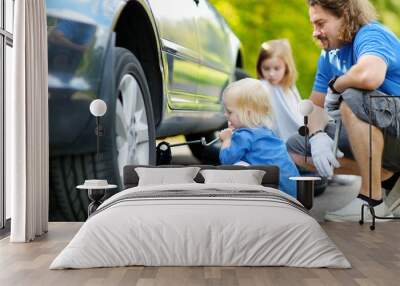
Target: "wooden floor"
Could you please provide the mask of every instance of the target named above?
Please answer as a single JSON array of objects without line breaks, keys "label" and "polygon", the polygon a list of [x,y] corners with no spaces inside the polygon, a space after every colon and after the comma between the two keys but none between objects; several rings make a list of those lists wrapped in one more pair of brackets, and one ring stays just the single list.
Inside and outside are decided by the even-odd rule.
[{"label": "wooden floor", "polygon": [[81,285],[138,285],[142,286],[163,285],[171,286],[188,285],[225,285],[229,286],[238,285],[254,286],[269,285],[379,285],[385,286],[400,285],[400,223],[396,222],[378,223],[376,231],[370,231],[368,225],[360,226],[355,223],[327,223],[322,225],[331,238],[344,253],[354,267],[348,270],[328,269],[311,269],[280,267],[135,267],[109,268],[82,270],[48,270],[49,265],[54,258],[59,253],[80,227],[81,223],[50,223],[49,233],[43,237],[29,244],[10,244],[8,237],[0,241],[0,286],[35,285],[66,285],[70,286]]}]

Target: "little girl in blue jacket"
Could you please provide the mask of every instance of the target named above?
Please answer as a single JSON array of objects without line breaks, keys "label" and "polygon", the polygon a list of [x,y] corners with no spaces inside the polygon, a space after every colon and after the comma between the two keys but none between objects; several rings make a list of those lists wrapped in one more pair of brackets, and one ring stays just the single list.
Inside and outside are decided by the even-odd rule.
[{"label": "little girl in blue jacket", "polygon": [[219,134],[222,144],[220,154],[220,160],[222,164],[229,164],[246,163],[250,165],[277,165],[280,169],[280,180],[279,184],[280,190],[296,198],[296,182],[288,179],[293,176],[299,176],[298,170],[288,154],[285,143],[278,137],[274,133],[270,128],[271,124],[271,108],[269,103],[267,91],[258,80],[247,78],[230,84],[225,90],[223,96],[223,100],[225,108],[225,114],[230,126]]}]

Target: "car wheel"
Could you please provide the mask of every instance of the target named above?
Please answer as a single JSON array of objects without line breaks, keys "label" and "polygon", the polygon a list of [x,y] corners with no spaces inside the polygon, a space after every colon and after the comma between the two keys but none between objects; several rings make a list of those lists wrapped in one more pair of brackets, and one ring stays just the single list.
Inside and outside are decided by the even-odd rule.
[{"label": "car wheel", "polygon": [[87,207],[89,203],[87,192],[84,190],[80,190],[76,189],[76,186],[82,184],[86,178],[99,178],[107,174],[99,170],[104,170],[105,168],[96,163],[96,153],[91,154],[75,155],[58,156],[50,158],[50,183],[49,200],[49,221],[84,221],[87,217]]},{"label": "car wheel", "polygon": [[[95,153],[52,157],[50,161],[50,197],[49,217],[50,221],[84,221],[87,217],[87,207],[89,202],[86,191],[76,190],[76,186],[83,183],[85,179],[96,178],[107,179],[109,183],[117,184],[121,190],[123,166],[130,164],[155,164],[156,159],[155,150],[155,131],[152,106],[149,89],[145,75],[140,63],[129,50],[122,48],[114,48],[113,54],[114,58],[114,83],[116,84],[114,96],[107,101],[108,111],[101,121],[105,128],[104,136],[100,138],[100,155],[98,159]],[[107,192],[107,197],[115,193]]]},{"label": "car wheel", "polygon": [[156,163],[155,140],[155,125],[153,116],[153,112],[149,89],[145,75],[140,63],[136,58],[129,50],[122,48],[115,48],[115,67],[117,87],[117,94],[115,109],[115,132],[113,138],[113,146],[112,151],[115,151],[115,163],[118,167],[118,179],[122,180],[123,174],[123,166],[128,165],[136,164],[152,165]]}]

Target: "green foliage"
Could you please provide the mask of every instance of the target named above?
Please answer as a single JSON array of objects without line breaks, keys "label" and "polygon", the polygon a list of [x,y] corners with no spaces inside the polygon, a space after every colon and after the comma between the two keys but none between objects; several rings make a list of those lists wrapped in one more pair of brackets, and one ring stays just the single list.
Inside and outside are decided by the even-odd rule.
[{"label": "green foliage", "polygon": [[[309,21],[308,12],[308,7],[305,0],[287,0],[283,1],[269,0],[209,0],[224,17],[241,41],[243,46],[244,64],[245,70],[253,76],[256,76],[255,66],[260,46],[262,42],[272,39],[279,38],[288,38],[291,43],[299,75],[297,85],[303,98],[308,98],[311,91],[316,69],[317,60],[321,50],[312,38],[312,27]],[[398,35],[400,35],[400,26],[398,25],[400,18],[400,1],[396,0],[371,0],[376,7],[382,22],[389,27]]]}]

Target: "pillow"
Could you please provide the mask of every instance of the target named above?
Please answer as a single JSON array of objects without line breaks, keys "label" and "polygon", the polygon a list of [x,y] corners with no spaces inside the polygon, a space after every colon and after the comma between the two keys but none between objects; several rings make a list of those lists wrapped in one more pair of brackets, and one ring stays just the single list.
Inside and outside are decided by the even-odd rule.
[{"label": "pillow", "polygon": [[138,175],[139,179],[138,186],[157,185],[174,184],[195,183],[194,178],[197,174],[200,169],[199,167],[190,167],[168,168],[156,168],[138,167],[134,169]]},{"label": "pillow", "polygon": [[261,185],[264,176],[266,172],[261,170],[224,170],[209,169],[200,171],[201,175],[204,177],[205,183],[229,183],[242,184],[257,185]]}]

